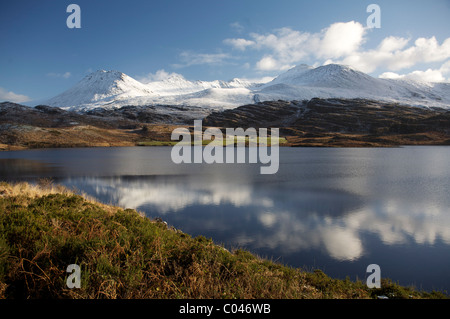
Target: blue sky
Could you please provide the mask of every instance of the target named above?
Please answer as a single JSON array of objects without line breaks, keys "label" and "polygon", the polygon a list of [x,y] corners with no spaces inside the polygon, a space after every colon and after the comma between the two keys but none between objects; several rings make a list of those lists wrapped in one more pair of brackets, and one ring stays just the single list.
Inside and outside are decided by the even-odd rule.
[{"label": "blue sky", "polygon": [[[407,77],[438,81],[450,81],[450,0],[412,1],[345,0],[335,1],[268,0],[186,1],[171,0],[159,1],[116,1],[110,0],[32,1],[19,0],[0,2],[0,101],[11,100],[18,102],[43,99],[54,96],[69,88],[90,72],[100,69],[121,71],[143,82],[164,78],[167,74],[178,73],[190,80],[228,80],[236,77],[254,79],[278,75],[293,66],[303,63],[317,66],[328,63],[344,63],[378,77]],[[67,6],[73,2],[81,7],[81,29],[69,29],[66,24]],[[368,29],[366,7],[373,3],[379,5],[381,12],[381,28]]]}]

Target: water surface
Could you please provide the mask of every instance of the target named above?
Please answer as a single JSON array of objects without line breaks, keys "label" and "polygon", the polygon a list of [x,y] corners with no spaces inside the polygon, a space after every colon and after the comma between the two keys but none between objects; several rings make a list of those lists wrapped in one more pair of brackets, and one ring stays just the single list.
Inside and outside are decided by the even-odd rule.
[{"label": "water surface", "polygon": [[261,256],[270,258],[295,267],[318,268],[336,278],[366,279],[366,266],[373,263],[380,265],[382,277],[388,277],[404,285],[415,285],[418,289],[450,291],[450,195],[450,147],[416,146],[399,148],[280,148],[280,169],[276,175],[260,175],[260,164],[172,164],[170,157],[170,147],[92,148],[17,151],[0,153],[0,180],[36,180],[42,177],[52,178],[55,182],[78,189],[104,202],[145,212],[149,217],[161,217],[171,225],[194,236],[203,235],[230,248],[245,248]]}]

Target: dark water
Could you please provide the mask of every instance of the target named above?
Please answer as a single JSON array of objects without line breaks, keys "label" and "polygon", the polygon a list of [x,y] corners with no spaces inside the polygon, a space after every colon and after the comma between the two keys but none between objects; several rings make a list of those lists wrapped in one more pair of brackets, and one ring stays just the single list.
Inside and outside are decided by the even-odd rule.
[{"label": "dark water", "polygon": [[0,152],[0,180],[35,180],[42,177],[51,177],[55,182],[78,189],[102,201],[145,212],[150,217],[161,217],[171,225],[194,236],[203,235],[230,248],[245,248],[255,253],[296,267],[319,268],[332,277],[364,280],[367,276],[366,267],[370,264],[379,264],[382,277],[388,277],[404,285],[413,285],[420,289],[450,290],[450,147],[417,146],[391,149],[377,148],[354,149],[350,148],[280,148],[280,169],[276,175],[259,175],[260,164],[172,164],[170,156],[171,147],[150,147],[36,150],[11,152]]}]

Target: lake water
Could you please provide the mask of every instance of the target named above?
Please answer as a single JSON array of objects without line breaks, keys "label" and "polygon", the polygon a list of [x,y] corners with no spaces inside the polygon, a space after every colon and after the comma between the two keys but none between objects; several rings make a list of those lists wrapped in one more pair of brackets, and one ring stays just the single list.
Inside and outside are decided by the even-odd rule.
[{"label": "lake water", "polygon": [[403,285],[413,285],[420,289],[450,290],[450,146],[413,146],[398,148],[280,148],[280,169],[275,175],[260,175],[260,164],[172,164],[169,147],[95,148],[55,149],[0,152],[0,180],[35,180],[42,177],[50,177],[57,183],[76,188],[104,202],[145,212],[148,217],[160,217],[170,225],[194,236],[203,235],[228,248],[243,248],[259,255],[293,266],[310,270],[318,268],[334,278],[366,279],[366,267],[370,264],[379,264],[382,276],[390,278]]}]

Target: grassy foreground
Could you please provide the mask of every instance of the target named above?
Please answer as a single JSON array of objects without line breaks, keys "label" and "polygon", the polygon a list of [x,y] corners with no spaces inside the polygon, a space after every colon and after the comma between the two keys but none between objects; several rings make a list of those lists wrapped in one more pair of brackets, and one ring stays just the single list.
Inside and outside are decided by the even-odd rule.
[{"label": "grassy foreground", "polygon": [[[418,292],[412,288],[402,287],[388,280],[382,280],[382,289],[368,289],[364,282],[332,279],[319,270],[309,272],[289,267],[260,258],[242,250],[231,252],[201,236],[194,238],[182,232],[167,226],[164,222],[152,220],[133,210],[105,205],[75,194],[65,188],[48,183],[34,186],[26,183],[9,184],[2,182],[0,186],[0,298],[90,298],[241,298],[280,299],[303,298],[375,298],[379,295],[385,295],[391,298],[437,298],[446,297],[439,293]],[[70,274],[65,270],[70,263],[81,266],[81,288],[69,289],[65,283]]]}]

